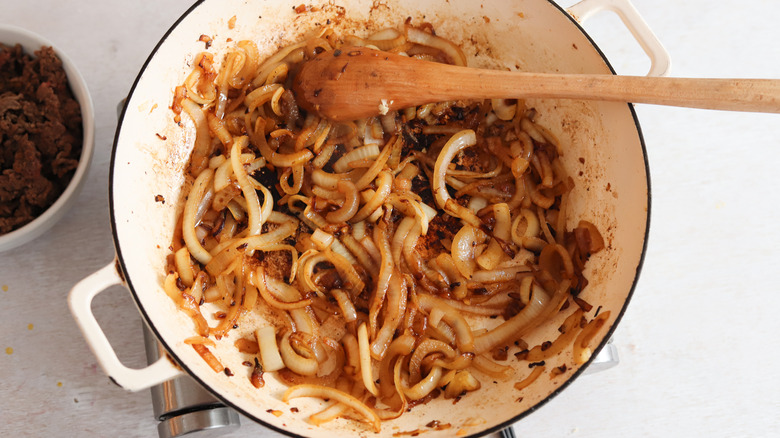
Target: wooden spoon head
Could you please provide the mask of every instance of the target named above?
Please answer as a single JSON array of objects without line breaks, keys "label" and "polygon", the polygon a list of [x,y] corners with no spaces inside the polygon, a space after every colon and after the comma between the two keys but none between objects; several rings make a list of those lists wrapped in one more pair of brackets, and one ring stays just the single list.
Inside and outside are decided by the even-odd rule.
[{"label": "wooden spoon head", "polygon": [[[404,108],[419,103],[405,98],[399,90],[414,90],[416,85],[413,81],[415,68],[425,62],[412,60],[406,57],[363,47],[350,47],[324,52],[304,63],[294,81],[293,88],[299,105],[308,111],[314,111],[325,117],[337,121],[354,120],[386,113],[388,111]],[[405,74],[411,70],[412,75]]]}]

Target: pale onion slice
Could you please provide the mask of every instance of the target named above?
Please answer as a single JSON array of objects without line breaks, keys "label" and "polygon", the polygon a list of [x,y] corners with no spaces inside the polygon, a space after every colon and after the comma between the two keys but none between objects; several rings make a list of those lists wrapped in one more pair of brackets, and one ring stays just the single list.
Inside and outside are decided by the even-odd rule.
[{"label": "pale onion slice", "polygon": [[378,394],[378,390],[374,381],[373,374],[372,360],[371,360],[369,340],[367,327],[365,323],[361,323],[357,331],[358,346],[362,381],[368,391],[376,397]]},{"label": "pale onion slice", "polygon": [[519,273],[528,272],[532,269],[529,266],[521,265],[519,266],[513,266],[491,270],[479,270],[475,271],[470,280],[475,283],[495,283],[513,281]]},{"label": "pale onion slice", "polygon": [[457,354],[453,348],[446,343],[436,339],[428,338],[419,343],[412,354],[409,361],[409,374],[411,381],[415,382],[421,379],[421,365],[424,358],[430,354],[435,353],[440,353],[449,359],[454,358]]},{"label": "pale onion slice", "polygon": [[456,300],[461,300],[467,296],[468,292],[466,279],[458,269],[451,255],[446,253],[440,253],[435,260],[435,261],[448,280],[451,292]]},{"label": "pale onion slice", "polygon": [[[438,211],[424,202],[419,202],[420,206],[423,211],[428,222],[429,222],[434,219],[434,218],[438,213]],[[425,231],[423,234],[427,234]]]},{"label": "pale onion slice", "polygon": [[267,216],[266,222],[276,224],[282,224],[288,222],[294,223],[297,228],[298,220],[293,217],[278,211],[273,211]]},{"label": "pale onion slice", "polygon": [[[319,325],[311,307],[293,309],[288,311],[292,320],[292,326],[294,330],[310,334],[315,333],[318,329]],[[321,349],[317,348],[313,350],[315,354],[321,354]]]},{"label": "pale onion slice", "polygon": [[476,355],[473,360],[472,363],[474,367],[481,372],[488,375],[493,378],[505,380],[512,378],[514,375],[514,369],[510,366],[497,363],[487,358],[483,355]]},{"label": "pale onion slice", "polygon": [[[385,398],[392,395],[393,385],[390,384],[391,380],[391,369],[398,356],[406,357],[414,351],[416,339],[412,334],[405,333],[392,341],[387,349],[379,367],[379,372],[380,390],[381,398]],[[396,378],[392,381],[396,384],[400,383]],[[404,360],[397,360],[398,364]]]},{"label": "pale onion slice", "polygon": [[404,394],[411,400],[417,400],[421,399],[433,391],[436,387],[443,374],[442,368],[438,366],[434,366],[428,374],[421,380],[410,388],[403,388]]},{"label": "pale onion slice", "polygon": [[270,191],[262,185],[258,183],[264,195],[264,200],[263,211],[261,211],[259,199],[257,193],[240,160],[242,148],[248,145],[248,136],[241,136],[233,142],[230,160],[231,160],[233,172],[242,191],[247,204],[246,210],[248,215],[248,232],[250,236],[261,234],[264,216],[270,215],[270,212],[273,208],[273,200]]},{"label": "pale onion slice", "polygon": [[402,275],[395,275],[391,277],[387,295],[387,303],[385,309],[383,325],[377,333],[373,343],[371,343],[371,354],[375,359],[380,360],[384,357],[386,351],[405,313],[407,301],[407,284]]},{"label": "pale onion slice", "polygon": [[511,170],[515,178],[521,178],[528,168],[530,163],[525,158],[518,156],[513,159],[511,166]]},{"label": "pale onion slice", "polygon": [[517,245],[528,249],[532,251],[540,251],[546,243],[538,237],[541,231],[541,228],[538,216],[533,211],[524,208],[514,220],[511,227],[511,233],[512,241]]},{"label": "pale onion slice", "polygon": [[345,247],[339,239],[335,239],[330,246],[330,250],[334,253],[344,258],[351,265],[358,264],[358,261],[353,255],[347,247]]},{"label": "pale onion slice", "polygon": [[[485,316],[493,316],[502,314],[504,311],[504,307],[481,305],[468,305],[459,300],[446,299],[445,302],[450,306],[462,313]],[[506,303],[510,302],[513,298],[507,298]],[[495,303],[491,301],[490,304]]]},{"label": "pale onion slice", "polygon": [[252,91],[246,96],[245,101],[249,113],[253,112],[258,107],[272,100],[275,93],[279,90],[284,90],[281,84],[275,83],[272,84],[264,85],[257,88]]},{"label": "pale onion slice", "polygon": [[491,239],[486,250],[476,258],[477,264],[483,269],[488,270],[492,270],[500,263],[508,258],[501,245],[496,239],[500,239],[504,242],[508,244],[511,237],[511,214],[506,202],[492,205],[495,219],[495,224],[493,230],[493,239]]},{"label": "pale onion slice", "polygon": [[278,116],[282,116],[282,111],[280,103],[281,96],[285,90],[283,87],[278,87],[274,92],[270,100],[271,104],[272,111]]},{"label": "pale onion slice", "polygon": [[451,199],[445,184],[445,180],[447,169],[457,153],[466,148],[476,145],[476,133],[472,130],[462,130],[451,137],[446,143],[439,154],[435,163],[433,177],[432,188],[436,203],[440,209],[446,209],[447,201]]},{"label": "pale onion slice", "polygon": [[592,354],[592,349],[588,346],[598,332],[605,324],[610,315],[610,311],[606,311],[601,313],[584,327],[575,340],[574,343],[573,353],[575,361],[578,365],[583,364],[589,360]]},{"label": "pale onion slice", "polygon": [[330,160],[336,150],[337,144],[329,142],[321,148],[316,155],[316,156],[311,162],[312,166],[316,169],[322,169]]},{"label": "pale onion slice", "polygon": [[481,210],[489,205],[488,201],[486,198],[479,196],[474,196],[469,200],[468,207],[475,215]]},{"label": "pale onion slice", "polygon": [[386,200],[385,203],[391,205],[395,211],[396,210],[408,217],[412,216],[416,218],[422,232],[420,233],[423,235],[427,234],[429,222],[428,214],[422,208],[423,203],[416,200],[414,195],[407,193],[400,194],[398,193],[391,193]]},{"label": "pale onion slice", "polygon": [[452,239],[451,254],[454,263],[460,273],[467,279],[471,279],[477,267],[475,256],[476,247],[484,242],[487,236],[483,231],[470,225],[464,225],[456,234]]},{"label": "pale onion slice", "polygon": [[529,386],[538,379],[539,376],[544,372],[546,367],[543,365],[541,365],[534,367],[534,368],[527,377],[520,381],[515,383],[514,388],[518,390],[522,390]]},{"label": "pale onion slice", "polygon": [[561,352],[563,349],[572,344],[577,335],[580,331],[580,324],[583,314],[583,309],[577,308],[575,312],[568,316],[559,330],[562,333],[550,344],[541,344],[534,347],[530,350],[525,358],[529,362],[537,362],[549,359]]},{"label": "pale onion slice", "polygon": [[366,235],[360,240],[360,244],[364,247],[376,265],[380,265],[382,260],[380,251],[370,236]]},{"label": "pale onion slice", "polygon": [[483,334],[478,336],[474,339],[475,353],[480,354],[491,350],[504,344],[510,343],[524,335],[526,330],[533,326],[536,320],[544,314],[550,300],[548,294],[539,286],[534,283],[532,295],[528,304],[520,312],[493,329]]},{"label": "pale onion slice", "polygon": [[379,173],[384,167],[388,160],[395,144],[403,142],[403,138],[399,135],[395,141],[391,138],[385,146],[383,150],[372,164],[360,178],[356,181],[355,186],[358,190],[364,190],[369,184],[375,180]]},{"label": "pale onion slice", "polygon": [[218,246],[215,250],[217,250],[216,255],[207,262],[205,268],[211,275],[219,275],[232,263],[237,253],[241,251],[263,250],[267,247],[278,243],[294,234],[299,226],[296,222],[287,222],[280,225],[275,229],[260,235],[231,239]]},{"label": "pale onion slice", "polygon": [[202,264],[208,264],[212,258],[211,254],[202,246],[200,241],[195,234],[195,229],[205,208],[200,207],[203,204],[207,204],[211,197],[210,194],[213,193],[210,189],[211,183],[213,179],[214,171],[207,168],[202,171],[196,179],[190,192],[184,209],[182,223],[182,232],[185,243],[191,255]]},{"label": "pale onion slice", "polygon": [[295,351],[290,342],[291,332],[286,332],[283,336],[280,343],[279,348],[280,353],[286,367],[295,373],[304,376],[312,376],[316,375],[319,367],[316,357],[305,357],[299,354]]},{"label": "pale onion slice", "polygon": [[337,224],[345,222],[351,219],[358,212],[359,202],[358,192],[355,186],[352,182],[345,180],[338,182],[338,192],[344,195],[344,202],[342,206],[336,210],[327,213],[325,217],[328,222]]},{"label": "pale onion slice", "polygon": [[338,190],[338,183],[345,180],[349,180],[351,175],[348,173],[332,174],[320,169],[315,169],[311,172],[311,176],[313,184],[329,190]]},{"label": "pale onion slice", "polygon": [[[365,248],[354,236],[348,233],[343,233],[340,238],[340,243],[343,243],[344,247],[348,250],[365,270],[370,274],[372,278],[376,278],[379,273],[379,268],[377,263],[375,263],[369,252]],[[334,251],[338,252],[335,247]]]},{"label": "pale onion slice", "polygon": [[407,400],[403,391],[403,386],[401,380],[401,369],[402,361],[398,360],[393,367],[393,379],[394,387],[400,399],[400,403],[397,410],[394,412],[386,410],[378,410],[377,413],[383,420],[390,420],[398,418],[407,410],[408,405]]},{"label": "pale onion slice", "polygon": [[223,162],[217,167],[216,167],[214,179],[214,188],[215,192],[219,192],[228,186],[231,182],[230,178],[233,174],[232,169],[232,161],[228,159],[224,159],[224,155],[218,156],[223,158]]},{"label": "pale onion slice", "polygon": [[276,339],[276,329],[272,326],[264,326],[256,330],[255,334],[257,339],[261,363],[265,372],[272,372],[284,368],[284,363],[280,355]]},{"label": "pale onion slice", "polygon": [[348,405],[338,402],[334,402],[322,411],[313,414],[309,417],[309,421],[314,425],[319,426],[325,423],[333,420],[341,415],[349,409]]},{"label": "pale onion slice", "polygon": [[297,277],[303,293],[314,292],[323,297],[325,291],[313,282],[313,275],[315,266],[320,263],[328,260],[323,253],[314,249],[311,249],[304,252],[301,256],[298,261],[299,266],[297,270]]},{"label": "pale onion slice", "polygon": [[391,277],[394,273],[394,267],[391,246],[388,237],[387,225],[383,222],[374,229],[373,235],[375,246],[379,254],[380,265],[379,270],[379,276],[376,282],[376,287],[371,297],[369,308],[369,323],[372,335],[376,334],[379,312],[384,301]]},{"label": "pale onion slice", "polygon": [[[361,279],[354,266],[354,259],[350,253],[337,241],[334,241],[330,248],[322,253],[325,257],[337,270],[345,288],[347,289],[355,296],[359,295],[363,290],[365,286],[365,282]],[[332,250],[337,245],[350,259]]]},{"label": "pale onion slice", "polygon": [[313,195],[331,202],[336,205],[343,204],[344,200],[344,195],[337,190],[332,190],[324,188],[320,186],[314,185],[311,190]]},{"label": "pale onion slice", "polygon": [[343,348],[346,357],[345,368],[345,372],[353,378],[359,370],[360,366],[359,349],[358,342],[355,336],[347,332],[341,340],[341,344]]},{"label": "pale onion slice", "polygon": [[[314,135],[314,141],[312,147],[313,153],[319,153],[325,142],[328,138],[330,131],[333,126],[331,122],[323,119],[320,123],[321,128],[318,128]],[[321,123],[325,122],[324,127]],[[306,147],[310,146],[307,143]]]},{"label": "pale onion slice", "polygon": [[415,219],[407,216],[400,221],[397,226],[391,242],[391,252],[394,265],[401,266],[401,258],[404,242],[410,231],[415,225]]},{"label": "pale onion slice", "polygon": [[408,25],[405,28],[407,40],[410,42],[425,45],[440,50],[446,54],[455,65],[462,66],[466,66],[466,57],[460,48],[448,40],[428,33],[424,31]]},{"label": "pale onion slice", "polygon": [[328,223],[323,216],[318,213],[314,211],[310,204],[304,209],[301,219],[312,229],[322,228],[327,227]]},{"label": "pale onion slice", "polygon": [[340,157],[333,165],[334,172],[343,173],[350,169],[349,164],[352,162],[367,159],[376,159],[380,154],[379,147],[375,144],[371,144],[362,147],[356,148]]},{"label": "pale onion slice", "polygon": [[306,149],[301,150],[291,153],[278,153],[272,150],[268,144],[265,137],[264,120],[258,117],[254,131],[251,136],[252,141],[258,148],[262,156],[273,166],[286,168],[306,163],[315,156],[310,150]]},{"label": "pale onion slice", "polygon": [[467,370],[459,370],[454,373],[454,377],[448,383],[444,391],[444,397],[447,399],[452,399],[461,396],[462,394],[480,389],[481,385],[479,381]]},{"label": "pale onion slice", "polygon": [[211,154],[211,137],[205,111],[197,104],[189,99],[183,99],[181,103],[182,107],[192,120],[196,129],[195,142],[190,161],[190,171],[193,176],[197,176],[208,165],[208,160]]},{"label": "pale onion slice", "polygon": [[357,312],[348,294],[344,291],[340,289],[332,289],[330,292],[335,299],[342,313],[344,319],[347,323],[355,321],[357,318]]},{"label": "pale onion slice", "polygon": [[274,70],[280,63],[292,53],[306,45],[307,41],[303,41],[298,43],[288,46],[276,52],[269,58],[262,63],[258,68],[259,73],[254,79],[252,83],[253,86],[258,86],[264,83],[268,77],[270,72]]},{"label": "pale onion slice", "polygon": [[224,146],[225,148],[229,148],[233,141],[233,137],[230,131],[226,127],[224,119],[219,118],[210,112],[207,115],[207,123],[208,123],[210,132],[212,132],[214,137],[220,141]]},{"label": "pale onion slice", "polygon": [[506,99],[491,99],[492,109],[495,114],[500,120],[507,121],[512,120],[515,116],[517,108],[517,104],[507,104]]},{"label": "pale onion slice", "polygon": [[332,244],[335,239],[333,235],[323,231],[322,229],[317,228],[311,235],[311,240],[314,244],[319,250],[323,250],[327,248]]},{"label": "pale onion slice", "polygon": [[289,68],[287,64],[279,64],[273,68],[268,75],[265,81],[265,85],[276,83],[283,83],[286,79],[289,72]]},{"label": "pale onion slice", "polygon": [[223,155],[219,155],[213,157],[209,159],[208,166],[209,168],[214,169],[218,168],[220,165],[224,164],[227,160],[227,158]]},{"label": "pale onion slice", "polygon": [[346,405],[366,419],[371,425],[374,431],[378,433],[381,429],[381,420],[374,410],[356,398],[344,392],[334,388],[310,384],[302,384],[288,388],[281,399],[285,402],[289,402],[289,400],[300,397],[315,397],[337,401]]},{"label": "pale onion slice", "polygon": [[354,223],[352,227],[352,236],[358,241],[362,240],[366,235],[366,225],[364,221]]},{"label": "pale onion slice", "polygon": [[426,294],[418,294],[419,307],[426,312],[430,313],[435,308],[442,309],[444,313],[441,320],[454,329],[455,333],[457,347],[462,352],[470,352],[475,350],[474,338],[471,329],[464,317],[457,311],[445,303],[442,299]]},{"label": "pale onion slice", "polygon": [[383,203],[392,190],[392,185],[393,177],[389,172],[381,171],[378,176],[377,188],[374,194],[369,201],[365,203],[361,209],[349,220],[353,223],[361,221],[372,215]]},{"label": "pale onion slice", "polygon": [[189,251],[186,246],[184,246],[175,252],[174,258],[176,269],[182,282],[188,287],[192,286],[195,280],[195,270],[192,264]]},{"label": "pale onion slice", "polygon": [[262,267],[258,267],[255,276],[255,281],[254,283],[263,299],[271,306],[283,310],[290,310],[305,307],[311,305],[311,300],[307,298],[302,300],[298,290],[291,286],[270,276],[266,276]]}]

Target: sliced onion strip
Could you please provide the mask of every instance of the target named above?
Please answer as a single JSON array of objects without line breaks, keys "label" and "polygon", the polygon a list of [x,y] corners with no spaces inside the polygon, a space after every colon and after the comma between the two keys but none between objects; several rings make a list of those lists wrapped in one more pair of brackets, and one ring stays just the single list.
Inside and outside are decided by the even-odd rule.
[{"label": "sliced onion strip", "polygon": [[344,404],[362,416],[372,427],[374,431],[378,433],[381,429],[381,421],[377,414],[369,407],[356,398],[344,392],[334,388],[310,384],[302,384],[288,388],[283,395],[282,400],[287,403],[292,399],[300,397],[316,397],[326,399],[334,400]]},{"label": "sliced onion strip", "polygon": [[544,312],[547,307],[550,300],[546,292],[540,287],[534,284],[534,287],[530,301],[521,311],[497,327],[483,334],[476,337],[474,341],[475,349],[475,353],[480,354],[484,353],[502,345],[513,341],[520,338],[534,323]]},{"label": "sliced onion strip", "polygon": [[210,198],[210,187],[214,174],[214,170],[206,168],[196,178],[184,208],[182,223],[183,237],[186,245],[191,255],[202,264],[206,264],[210,262],[212,258],[211,254],[202,246],[200,241],[195,234],[195,229],[204,209],[200,204],[206,204]]},{"label": "sliced onion strip", "polygon": [[361,323],[357,330],[357,334],[361,372],[362,382],[368,391],[376,397],[378,394],[378,390],[375,384],[373,376],[373,370],[369,342],[368,331],[365,323]]},{"label": "sliced onion strip", "polygon": [[255,333],[258,344],[260,359],[264,372],[272,372],[284,368],[284,363],[281,357],[276,339],[276,329],[272,326],[264,326],[258,329],[257,329]]}]

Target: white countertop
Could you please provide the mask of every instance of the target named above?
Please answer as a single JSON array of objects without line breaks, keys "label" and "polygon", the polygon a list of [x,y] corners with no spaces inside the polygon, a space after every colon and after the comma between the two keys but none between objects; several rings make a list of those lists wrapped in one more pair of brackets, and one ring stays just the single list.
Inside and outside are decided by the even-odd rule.
[{"label": "white countertop", "polygon": [[[780,428],[780,347],[778,343],[780,304],[780,174],[780,115],[742,114],[637,105],[637,111],[647,146],[651,169],[652,197],[650,240],[644,268],[632,302],[614,338],[622,358],[618,368],[580,378],[563,393],[515,426],[518,436],[622,437],[627,436],[692,437],[776,437]],[[189,2],[162,0],[52,2],[47,0],[3,1],[1,21],[39,32],[64,51],[77,63],[92,93],[97,116],[95,156],[86,186],[68,216],[33,244],[0,255],[0,430],[15,436],[156,437],[149,392],[127,393],[110,383],[95,362],[68,311],[65,297],[74,283],[111,261],[114,252],[110,233],[107,188],[109,160],[116,120],[116,104],[125,96],[141,66],[163,33],[189,7]],[[634,4],[672,55],[672,75],[695,77],[753,77],[780,78],[780,2],[769,0],[634,0]],[[92,306],[123,361],[132,366],[145,364],[140,317],[127,291],[118,288],[98,296]],[[614,16],[596,17],[585,26],[621,74],[643,74],[649,66],[645,55]],[[277,435],[247,421],[231,437],[269,437]]]}]

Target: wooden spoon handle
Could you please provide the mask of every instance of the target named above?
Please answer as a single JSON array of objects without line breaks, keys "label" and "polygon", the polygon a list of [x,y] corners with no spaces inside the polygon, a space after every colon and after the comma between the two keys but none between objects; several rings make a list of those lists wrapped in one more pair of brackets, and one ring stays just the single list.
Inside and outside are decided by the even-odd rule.
[{"label": "wooden spoon handle", "polygon": [[523,97],[587,99],[641,103],[721,110],[767,112],[780,113],[780,80],[764,79],[716,79],[597,75],[570,75],[535,73],[496,72],[480,70],[469,71],[459,70],[460,87],[464,92],[468,91],[470,98],[494,96],[494,98]]},{"label": "wooden spoon handle", "polygon": [[720,79],[672,78],[602,75],[573,75],[518,72],[476,69],[423,61],[363,48],[346,48],[342,51],[327,52],[306,63],[298,75],[295,91],[304,107],[336,120],[351,120],[376,115],[384,111],[401,109],[433,102],[467,99],[506,98],[559,98],[604,100],[738,111],[780,112],[780,80],[760,79]]}]

